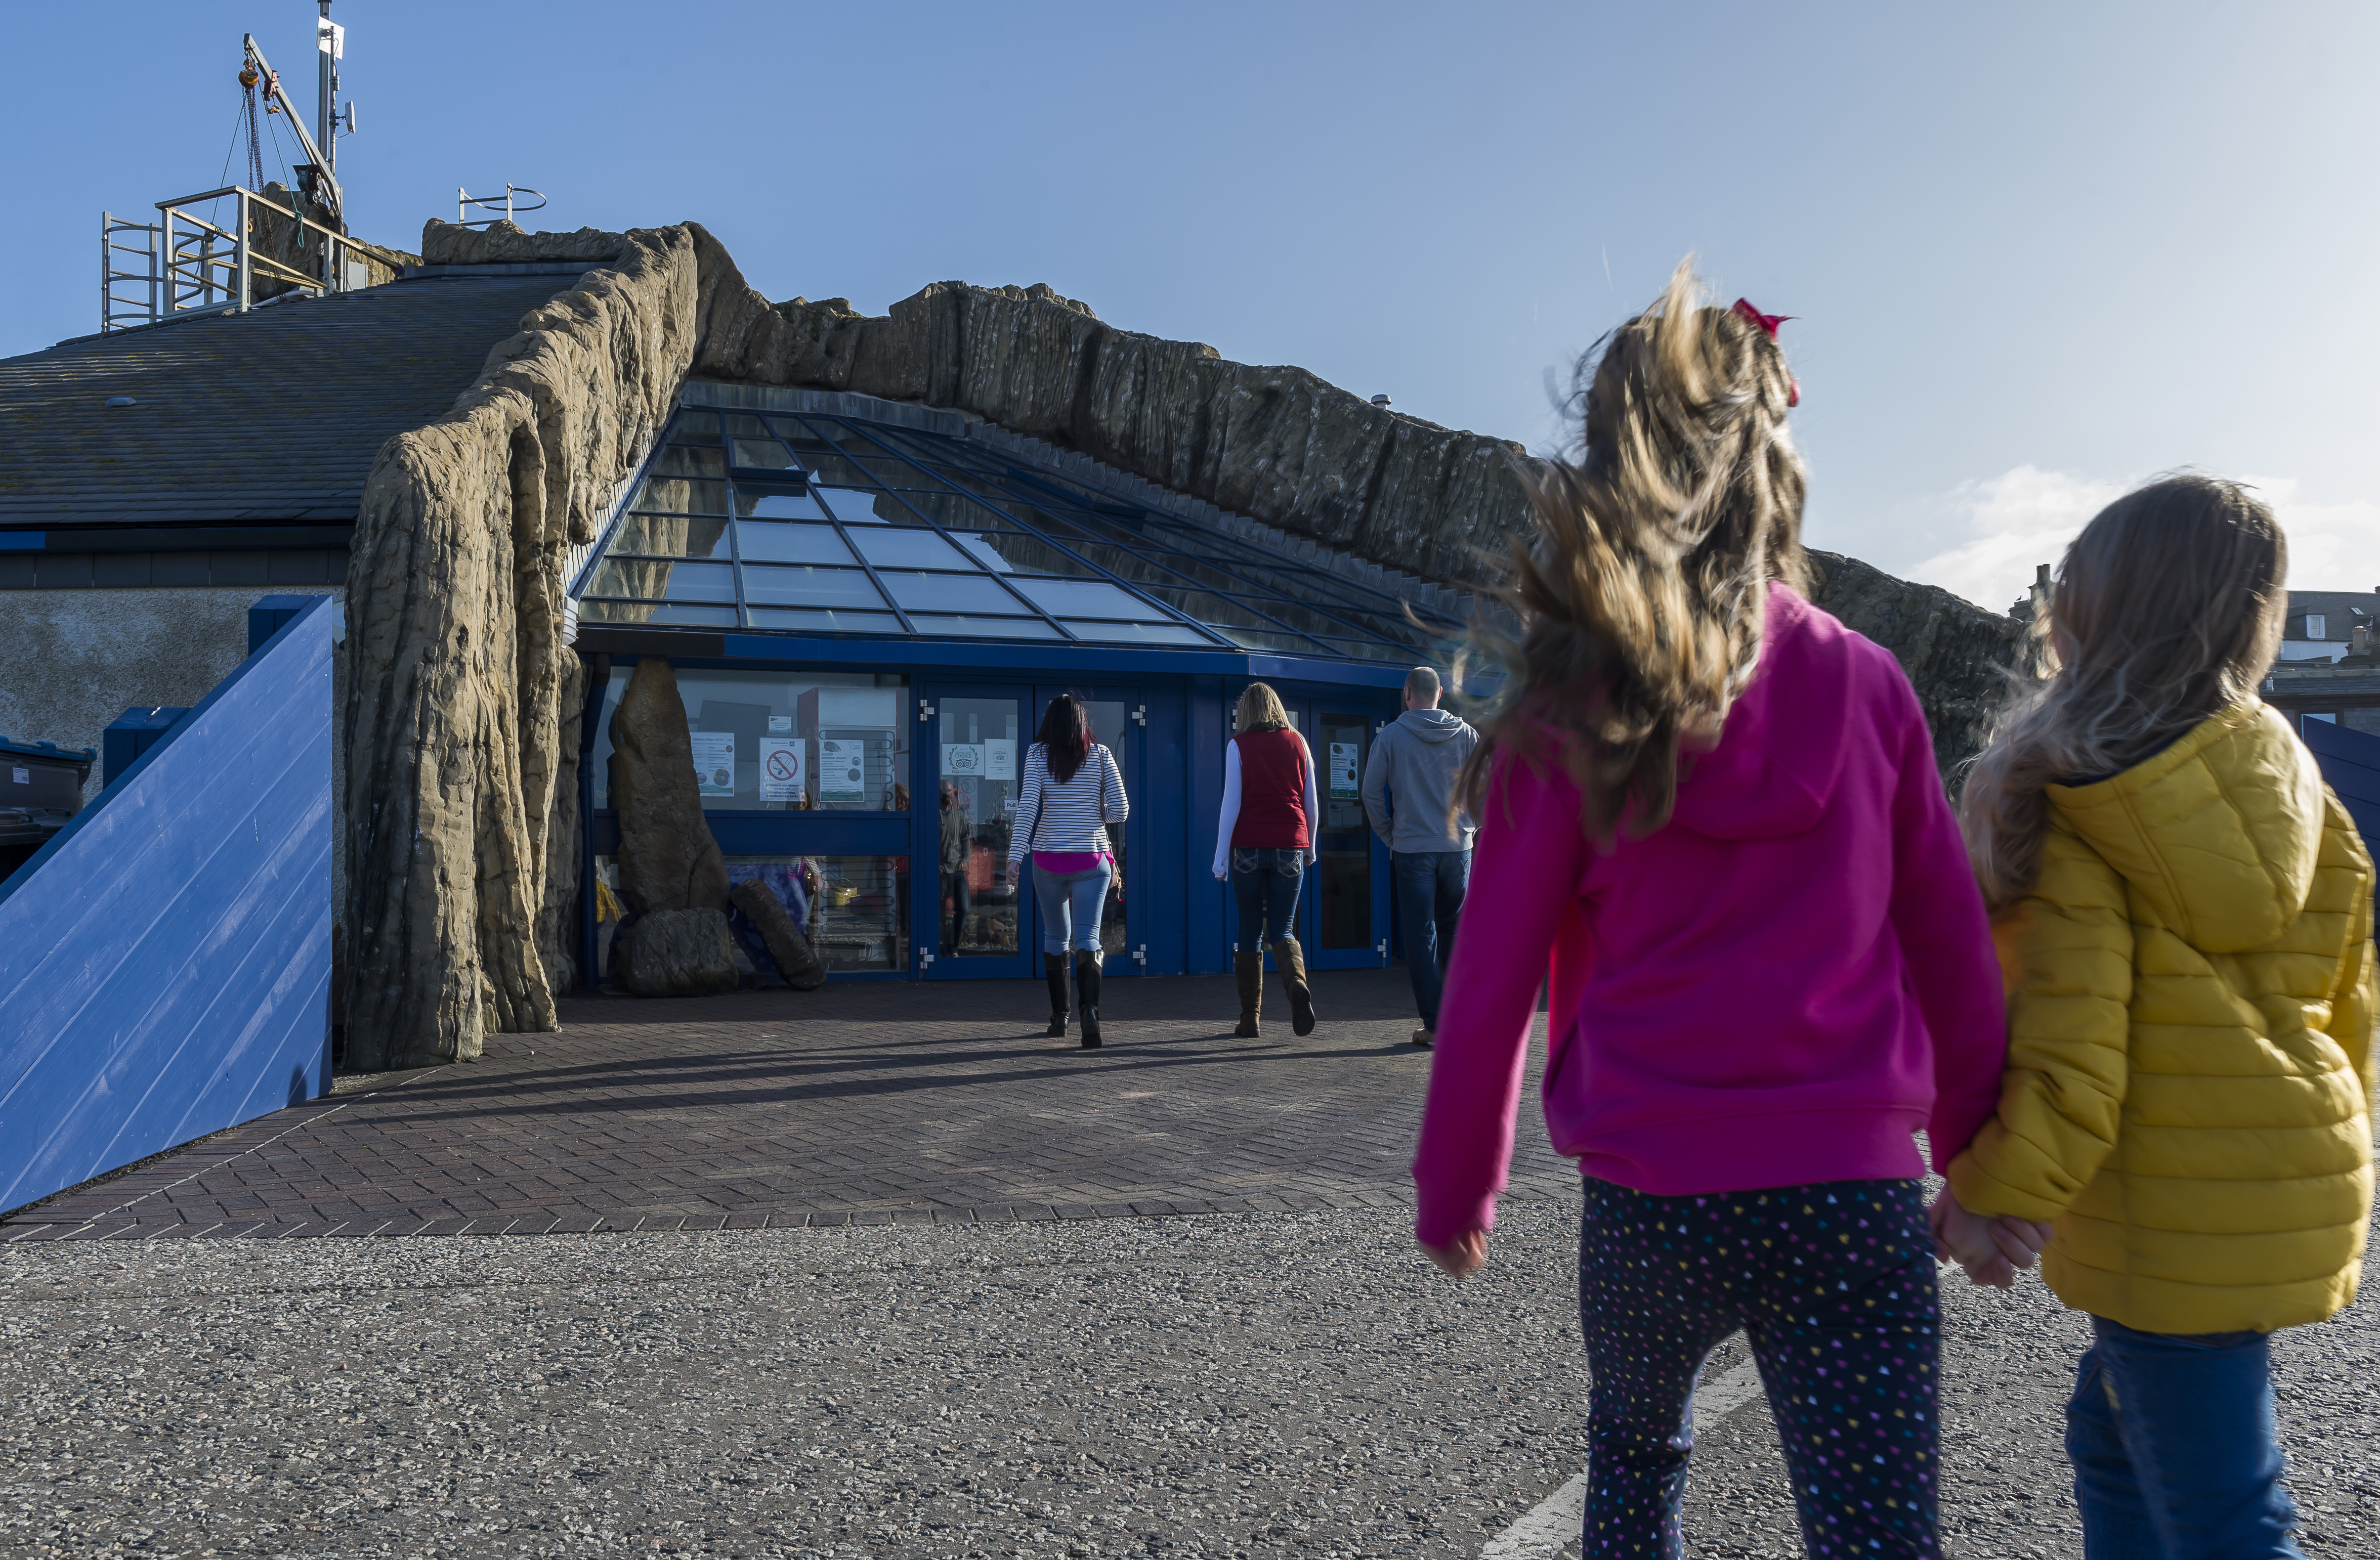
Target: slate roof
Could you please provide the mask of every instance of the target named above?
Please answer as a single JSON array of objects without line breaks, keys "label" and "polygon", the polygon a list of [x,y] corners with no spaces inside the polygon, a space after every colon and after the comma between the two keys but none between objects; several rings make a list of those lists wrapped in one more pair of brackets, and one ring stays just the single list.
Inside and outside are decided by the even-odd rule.
[{"label": "slate roof", "polygon": [[[111,526],[353,524],[372,460],[388,437],[442,416],[475,378],[492,346],[517,333],[523,315],[575,283],[569,275],[422,276],[348,294],[286,299],[248,312],[207,314],[128,332],[80,338],[0,362],[0,528]],[[109,396],[133,396],[130,407],[106,407]]]}]

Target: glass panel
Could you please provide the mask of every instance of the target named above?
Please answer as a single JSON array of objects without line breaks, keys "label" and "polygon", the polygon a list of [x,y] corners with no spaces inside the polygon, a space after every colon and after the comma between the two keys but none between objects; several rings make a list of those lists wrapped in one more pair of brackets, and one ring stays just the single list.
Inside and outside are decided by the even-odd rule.
[{"label": "glass panel", "polygon": [[[734,671],[679,668],[674,672],[686,718],[702,804],[709,810],[905,811],[908,807],[906,679],[897,674]],[[633,668],[618,667],[613,672],[594,749],[595,807],[610,806],[611,717]]]},{"label": "glass panel", "polygon": [[899,635],[905,633],[899,619],[888,612],[755,607],[747,606],[747,612],[752,627]]},{"label": "glass panel", "polygon": [[[950,569],[969,569],[972,561],[938,534],[923,529],[855,528],[851,540],[867,561],[880,568],[892,567]],[[1006,610],[1016,610],[1012,601]]]},{"label": "glass panel", "polygon": [[1027,611],[1016,599],[991,580],[980,574],[936,574],[880,572],[880,575],[895,603],[905,610],[978,613],[1013,614]]},{"label": "glass panel", "polygon": [[954,538],[964,549],[996,572],[1097,580],[1099,572],[1040,538],[1023,531],[991,531]]},{"label": "glass panel", "polygon": [[1102,582],[1021,578],[1015,582],[1017,590],[1051,615],[1127,619],[1150,617],[1148,606],[1117,586]]},{"label": "glass panel", "polygon": [[845,607],[881,611],[883,600],[864,572],[856,568],[795,567],[757,563],[745,567],[746,599],[752,604]]},{"label": "glass panel", "polygon": [[755,518],[823,521],[828,518],[825,511],[808,491],[774,490],[759,487],[748,481],[739,481],[736,485],[736,511],[739,515]]},{"label": "glass panel", "polygon": [[797,468],[797,464],[785,447],[774,440],[737,439],[730,441],[734,463],[737,467],[770,469]]},{"label": "glass panel", "polygon": [[732,604],[735,601],[734,566],[728,563],[683,562],[668,566],[669,575],[664,591],[665,599],[674,601],[709,602]]},{"label": "glass panel", "polygon": [[1020,890],[1006,884],[1005,865],[1016,804],[1020,756],[1019,702],[1012,698],[965,698],[944,696],[937,703],[941,816],[937,940],[942,957],[1014,957],[1020,951]]},{"label": "glass panel", "polygon": [[722,413],[725,433],[730,438],[767,438],[772,436],[766,423],[759,417],[747,413]]},{"label": "glass panel", "polygon": [[1318,847],[1318,881],[1317,898],[1320,947],[1327,949],[1370,949],[1373,946],[1370,832],[1360,799],[1360,778],[1368,749],[1369,723],[1363,716],[1327,712],[1318,713],[1316,740],[1317,787],[1323,815]]},{"label": "glass panel", "polygon": [[915,524],[914,518],[902,510],[898,502],[887,494],[872,490],[821,486],[812,490],[824,502],[835,518],[848,525],[899,523]]},{"label": "glass panel", "polygon": [[746,562],[765,562],[837,564],[848,565],[854,561],[850,550],[832,527],[821,525],[786,525],[738,521],[736,528],[736,545],[741,557]]},{"label": "glass panel", "polygon": [[656,475],[650,478],[630,502],[629,508],[706,514],[725,514],[728,511],[726,485],[722,482]]},{"label": "glass panel", "polygon": [[696,448],[676,446],[665,450],[653,463],[649,475],[717,479],[724,477],[724,462],[716,448]]},{"label": "glass panel", "polygon": [[948,636],[1051,640],[1062,640],[1059,632],[1039,619],[946,615],[911,615],[911,621],[919,635]]},{"label": "glass panel", "polygon": [[579,616],[581,623],[648,623],[733,628],[738,625],[734,607],[710,607],[661,603],[598,600],[590,599],[581,603]]},{"label": "glass panel", "polygon": [[828,971],[905,973],[909,965],[906,904],[909,891],[909,857],[901,856],[825,856],[812,858],[820,877],[817,915],[810,937]]},{"label": "glass panel", "polygon": [[1064,620],[1064,626],[1081,638],[1093,642],[1172,644],[1211,647],[1211,642],[1195,630],[1184,624],[1119,623]]},{"label": "glass panel", "polygon": [[722,435],[719,414],[708,411],[687,411],[680,414],[672,427],[670,437],[673,443],[702,443],[716,447]]},{"label": "glass panel", "polygon": [[[727,558],[724,520],[671,515],[631,514],[623,517],[606,550],[610,554],[637,554],[690,558]],[[625,594],[649,594],[641,591],[630,591]],[[648,593],[659,595],[658,587]]]}]

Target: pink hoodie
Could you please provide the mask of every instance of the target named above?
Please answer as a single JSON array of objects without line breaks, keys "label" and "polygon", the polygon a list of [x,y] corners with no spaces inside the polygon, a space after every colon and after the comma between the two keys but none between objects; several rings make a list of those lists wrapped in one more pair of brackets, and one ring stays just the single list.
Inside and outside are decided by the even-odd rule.
[{"label": "pink hoodie", "polygon": [[1936,1166],[1947,1165],[1995,1110],[2006,1046],[2000,978],[1982,902],[1937,769],[1930,737],[1913,692],[1890,655],[1779,585],[1770,587],[1761,662],[1712,752],[1690,761],[1668,827],[1601,854],[1582,835],[1578,792],[1560,771],[1506,761],[1488,802],[1445,992],[1417,1161],[1419,1240],[1434,1246],[1492,1225],[1494,1202],[1506,1181],[1527,1036],[1541,981],[1550,976],[1550,1049],[1542,1096],[1553,1146],[1590,1175],[1657,1195],[1681,1195],[1924,1173],[1911,1133],[1926,1127]]}]

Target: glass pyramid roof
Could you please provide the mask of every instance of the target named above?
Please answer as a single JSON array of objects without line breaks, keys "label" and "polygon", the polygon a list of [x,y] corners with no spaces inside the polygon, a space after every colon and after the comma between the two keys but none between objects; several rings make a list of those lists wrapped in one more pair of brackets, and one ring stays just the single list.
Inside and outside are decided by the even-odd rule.
[{"label": "glass pyramid roof", "polygon": [[972,439],[844,415],[681,406],[606,541],[573,586],[581,623],[646,624],[819,635],[1176,647],[1408,663],[1461,625],[1453,618],[1317,560],[1236,535]]}]

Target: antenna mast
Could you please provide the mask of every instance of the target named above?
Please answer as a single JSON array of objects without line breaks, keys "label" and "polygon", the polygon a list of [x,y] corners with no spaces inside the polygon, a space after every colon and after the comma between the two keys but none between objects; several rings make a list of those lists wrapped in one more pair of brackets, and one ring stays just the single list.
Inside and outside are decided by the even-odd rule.
[{"label": "antenna mast", "polygon": [[[343,55],[344,29],[329,20],[330,0],[320,0],[322,14],[318,23],[318,67],[321,140],[310,133],[289,98],[277,73],[270,67],[252,34],[242,35],[247,66],[260,76],[267,106],[277,101],[285,114],[291,129],[310,163],[314,186],[312,192],[332,223],[344,233],[343,196],[334,171],[332,149],[342,126],[332,106],[338,81],[336,63]],[[344,127],[352,132],[354,114],[350,103]]]},{"label": "antenna mast", "polygon": [[330,19],[332,0],[320,0],[320,17],[318,20],[318,159],[325,177],[334,175],[338,126],[334,103],[339,85],[338,63],[343,57],[344,28]]}]

